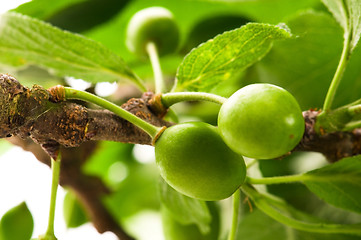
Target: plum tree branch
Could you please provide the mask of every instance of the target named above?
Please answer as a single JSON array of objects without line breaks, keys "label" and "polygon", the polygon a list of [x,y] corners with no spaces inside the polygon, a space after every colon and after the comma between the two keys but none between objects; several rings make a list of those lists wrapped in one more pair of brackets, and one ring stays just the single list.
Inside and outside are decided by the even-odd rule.
[{"label": "plum tree branch", "polygon": [[[57,103],[56,98],[51,91],[48,91],[39,86],[35,86],[31,89],[24,87],[14,78],[4,74],[0,76],[0,99],[1,103],[0,112],[0,138],[8,137],[15,135],[24,138],[29,136],[36,142],[42,145],[50,141],[54,141],[66,147],[76,147],[84,142],[92,140],[103,140],[143,144],[151,144],[151,138],[142,130],[111,112],[106,110],[96,110],[88,108],[80,104],[67,101]],[[156,126],[169,126],[170,124],[159,118],[152,112],[148,106],[149,101],[153,95],[152,93],[145,93],[142,98],[136,99],[131,99],[121,107],[148,122]]]}]

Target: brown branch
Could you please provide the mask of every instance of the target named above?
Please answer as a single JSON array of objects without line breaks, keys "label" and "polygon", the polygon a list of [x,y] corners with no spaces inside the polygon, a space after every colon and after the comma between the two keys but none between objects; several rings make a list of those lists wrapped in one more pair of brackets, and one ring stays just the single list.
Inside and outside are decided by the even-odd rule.
[{"label": "brown branch", "polygon": [[343,158],[357,155],[361,154],[361,129],[355,129],[350,132],[338,132],[319,135],[315,132],[314,127],[319,111],[310,110],[303,112],[303,114],[305,121],[305,132],[303,137],[299,144],[295,147],[293,151],[303,151],[318,152],[323,154],[330,162],[334,162]]}]

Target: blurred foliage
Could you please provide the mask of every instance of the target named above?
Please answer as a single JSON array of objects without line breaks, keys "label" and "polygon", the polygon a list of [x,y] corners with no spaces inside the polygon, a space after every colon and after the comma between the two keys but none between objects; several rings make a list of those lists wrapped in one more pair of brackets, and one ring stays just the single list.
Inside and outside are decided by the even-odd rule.
[{"label": "blurred foliage", "polygon": [[0,140],[0,157],[2,153],[3,155],[7,150],[11,148],[12,145],[7,141],[5,140]]},{"label": "blurred foliage", "polygon": [[79,202],[75,195],[70,191],[68,191],[65,196],[64,198],[63,209],[63,214],[64,218],[67,228],[74,228],[78,227],[87,222],[88,222],[88,219],[84,210],[82,206]]},{"label": "blurred foliage", "polygon": [[150,163],[143,163],[136,161],[133,155],[133,145],[113,142],[102,142],[94,154],[84,167],[84,172],[91,175],[99,176],[106,184],[110,188],[112,193],[106,197],[105,202],[109,209],[111,209],[114,215],[121,219],[131,216],[144,209],[150,209],[157,210],[159,207],[159,201],[157,191],[158,177],[158,172],[154,162]]},{"label": "blurred foliage", "polygon": [[12,208],[5,213],[2,217],[0,221],[0,240],[27,240],[31,238],[34,226],[34,223],[32,215],[26,203],[23,202],[18,205]]}]

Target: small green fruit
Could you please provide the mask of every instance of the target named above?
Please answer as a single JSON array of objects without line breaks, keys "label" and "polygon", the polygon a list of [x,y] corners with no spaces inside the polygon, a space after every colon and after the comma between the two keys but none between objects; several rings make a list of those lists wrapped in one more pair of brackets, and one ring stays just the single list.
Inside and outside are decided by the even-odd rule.
[{"label": "small green fruit", "polygon": [[216,127],[202,122],[194,122],[180,124],[167,128],[155,143],[155,149],[156,161],[162,177],[168,184],[181,193],[190,197],[211,201],[224,199],[232,195],[239,187],[244,182],[246,174],[246,169],[244,161],[242,157],[235,153],[225,144],[220,136]]},{"label": "small green fruit", "polygon": [[236,152],[247,157],[261,159],[270,159],[282,156],[294,148],[299,142],[303,136],[305,125],[301,110],[295,98],[286,90],[277,86],[269,84],[251,84],[235,92],[221,107],[218,118],[218,125],[222,136],[227,145]]},{"label": "small green fruit", "polygon": [[132,17],[128,25],[126,35],[126,44],[129,50],[133,52],[142,57],[147,56],[146,45],[148,42],[152,42],[156,45],[158,52],[160,56],[170,53],[174,52],[177,48],[179,43],[179,29],[173,17],[172,13],[168,10],[162,7],[151,7],[139,11]]}]

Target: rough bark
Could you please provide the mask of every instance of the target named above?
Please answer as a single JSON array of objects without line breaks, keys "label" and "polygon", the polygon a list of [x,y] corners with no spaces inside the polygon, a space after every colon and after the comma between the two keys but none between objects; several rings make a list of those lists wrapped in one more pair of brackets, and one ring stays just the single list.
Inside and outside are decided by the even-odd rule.
[{"label": "rough bark", "polygon": [[338,132],[319,135],[315,132],[314,127],[319,111],[310,110],[303,112],[303,114],[305,121],[305,132],[303,137],[299,144],[295,147],[293,151],[304,151],[317,152],[321,153],[326,157],[329,162],[334,162],[343,158],[357,155],[361,154],[361,129],[355,129],[350,132]]}]

